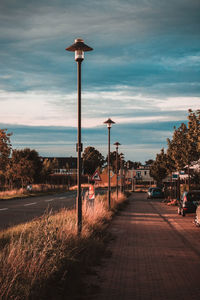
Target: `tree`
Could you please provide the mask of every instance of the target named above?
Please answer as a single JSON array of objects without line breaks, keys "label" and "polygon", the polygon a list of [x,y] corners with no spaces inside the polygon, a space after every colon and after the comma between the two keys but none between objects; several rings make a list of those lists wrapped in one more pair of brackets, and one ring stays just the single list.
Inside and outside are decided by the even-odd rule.
[{"label": "tree", "polygon": [[[111,152],[110,153],[110,165],[113,171],[116,172],[117,164],[117,152],[115,151]],[[120,155],[118,152],[118,171],[120,167]],[[108,160],[108,155],[106,158],[106,163]]]},{"label": "tree", "polygon": [[187,137],[188,135],[188,131],[187,126],[183,123],[182,123],[179,128],[173,128],[175,129],[173,135],[172,140],[168,139],[168,143],[170,146],[171,159],[175,162],[175,166],[178,171],[182,170],[184,167],[188,162],[188,141]]},{"label": "tree", "polygon": [[13,175],[13,181],[16,181],[15,182],[20,180],[22,186],[23,186],[28,183],[39,182],[41,178],[42,164],[41,160],[37,152],[37,151],[29,149],[30,148],[27,148],[19,150],[16,149],[12,151],[12,156],[10,160],[10,167],[8,170],[8,175],[10,182]]},{"label": "tree", "polygon": [[126,167],[129,169],[135,169],[139,168],[142,164],[141,162],[135,162],[128,160],[126,163]]},{"label": "tree", "polygon": [[8,165],[7,163],[7,167],[5,173],[4,173],[5,175],[7,188],[12,189],[13,189],[14,178],[14,174],[12,166],[11,160],[10,158]]},{"label": "tree", "polygon": [[135,162],[137,161],[133,162],[133,167],[134,169],[138,169],[142,164],[141,162]]},{"label": "tree", "polygon": [[41,181],[42,163],[41,158],[39,156],[38,152],[36,150],[28,148],[24,148],[26,149],[18,150],[20,151],[20,155],[33,163],[33,182],[37,183]]},{"label": "tree", "polygon": [[54,173],[53,172],[57,167],[58,169],[58,162],[56,158],[55,158],[52,160],[51,160],[47,158],[43,161],[42,168],[42,173],[41,171],[43,181],[44,181],[48,182],[47,181],[50,175]]},{"label": "tree", "polygon": [[151,166],[153,164],[154,160],[152,159],[148,159],[150,160],[145,161],[145,165],[147,166]]},{"label": "tree", "polygon": [[90,175],[92,175],[98,167],[102,167],[105,161],[104,157],[98,150],[93,147],[90,146],[86,148],[85,149],[82,156],[83,161],[83,165],[84,173]]},{"label": "tree", "polygon": [[150,168],[150,176],[154,178],[154,179],[157,183],[159,185],[161,184],[163,179],[166,178],[167,174],[167,166],[166,168],[167,162],[167,156],[164,152],[164,149],[162,148],[160,153],[158,155],[157,153],[156,159],[153,163]]},{"label": "tree", "polygon": [[12,179],[16,184],[19,182],[21,183],[21,187],[24,188],[28,183],[32,183],[34,180],[34,165],[33,161],[29,160],[24,154],[23,150],[13,150],[12,155],[12,157],[10,163],[11,168],[10,172],[12,175]]},{"label": "tree", "polygon": [[[188,183],[190,187],[190,167],[193,161],[197,161],[200,157],[200,110],[193,112],[190,108],[188,111],[188,124],[182,123],[178,128],[174,127],[174,132],[171,140],[167,139],[168,148],[166,154],[163,156],[165,168],[168,174],[173,174],[171,173],[177,170],[180,171],[187,166],[188,168]],[[157,173],[153,176],[157,176],[158,171],[153,171],[159,168],[158,164],[159,158],[159,154],[158,157],[152,166],[152,174]],[[163,165],[162,161],[161,163],[162,167]],[[164,149],[163,152],[164,154]]]},{"label": "tree", "polygon": [[172,142],[168,137],[167,142],[168,146],[167,151],[167,166],[166,164],[168,174],[171,176],[172,176],[172,171],[173,173],[176,169],[176,165],[173,154],[173,144]]},{"label": "tree", "polygon": [[187,165],[188,171],[188,183],[190,187],[190,167],[192,162],[198,160],[200,156],[200,152],[198,148],[200,131],[200,123],[199,112],[195,113],[190,109],[188,112],[188,127],[183,122],[178,129],[175,128],[171,142],[168,138],[168,153],[172,162],[174,162],[174,167],[171,169],[175,169],[179,171],[183,170]]},{"label": "tree", "polygon": [[196,112],[196,115],[192,110],[188,110],[188,127],[186,124],[182,123],[179,128],[173,128],[175,129],[173,135],[172,140],[168,139],[167,141],[171,159],[174,161],[175,166],[178,171],[182,170],[186,165],[190,166],[192,162],[198,160],[200,156],[200,153],[198,147],[198,140],[200,132],[200,123],[199,116]]},{"label": "tree", "polygon": [[200,135],[200,111],[197,111],[197,113],[193,112],[190,108],[188,111],[189,115],[188,113],[188,161],[189,165],[192,161],[195,161],[199,159],[200,157],[200,151],[198,148],[199,139]]},{"label": "tree", "polygon": [[11,152],[12,146],[10,142],[10,135],[11,137],[12,133],[7,133],[7,129],[0,129],[0,175],[1,183],[5,183],[6,174],[6,170],[9,163],[9,159]]}]

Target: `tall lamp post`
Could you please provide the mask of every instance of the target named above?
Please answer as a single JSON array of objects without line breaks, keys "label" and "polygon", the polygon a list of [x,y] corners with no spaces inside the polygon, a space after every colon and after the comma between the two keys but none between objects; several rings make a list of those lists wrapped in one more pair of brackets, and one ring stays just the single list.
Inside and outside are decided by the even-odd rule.
[{"label": "tall lamp post", "polygon": [[65,49],[68,51],[75,52],[75,60],[77,63],[77,82],[78,110],[78,118],[77,139],[77,143],[76,147],[77,155],[77,198],[76,202],[77,218],[77,226],[78,234],[80,234],[82,230],[82,207],[81,186],[81,175],[82,171],[81,158],[82,147],[81,138],[81,64],[84,59],[84,52],[92,51],[93,49],[85,44],[84,45],[84,40],[80,38],[76,38],[78,39],[75,39],[75,43]]},{"label": "tall lamp post", "polygon": [[118,142],[115,142],[114,144],[116,147],[116,176],[117,174],[116,187],[117,199],[118,201],[118,149],[119,145],[122,145]]},{"label": "tall lamp post", "polygon": [[111,204],[110,191],[110,131],[112,124],[115,124],[114,120],[113,122],[110,118],[103,123],[106,124],[108,129],[108,205],[109,209],[111,208]]}]

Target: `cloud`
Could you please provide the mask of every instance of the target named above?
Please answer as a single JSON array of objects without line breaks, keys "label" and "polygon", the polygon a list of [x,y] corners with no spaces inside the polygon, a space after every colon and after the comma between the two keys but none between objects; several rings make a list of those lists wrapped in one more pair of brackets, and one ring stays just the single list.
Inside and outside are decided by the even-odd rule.
[{"label": "cloud", "polygon": [[[186,113],[189,108],[195,110],[199,108],[200,98],[196,97],[180,97],[160,98],[150,97],[144,94],[136,94],[133,90],[121,87],[121,91],[118,88],[114,91],[84,92],[82,96],[82,125],[87,128],[101,125],[107,117],[112,117],[118,124],[131,123],[146,123],[150,121],[155,122],[172,121],[184,119]],[[0,114],[1,122],[6,123],[19,124],[37,126],[67,126],[76,127],[77,121],[77,97],[75,93],[69,94],[65,94],[42,91],[16,92],[9,92],[0,90],[0,102],[3,103]],[[183,114],[176,114],[177,110]]]},{"label": "cloud", "polygon": [[[132,39],[135,36],[151,34],[157,32],[165,32],[170,29],[183,32],[185,28],[191,33],[191,25],[197,25],[198,13],[200,5],[198,0],[192,0],[188,2],[187,0],[168,2],[156,0],[152,1],[142,0],[143,1],[105,0],[100,2],[91,0],[79,1],[57,1],[56,5],[54,1],[18,1],[14,3],[9,0],[2,0],[0,6],[2,14],[1,22],[5,24],[9,24],[5,33],[1,33],[4,37],[8,37],[18,39],[45,39],[63,35],[67,32],[75,33],[84,33],[87,35],[97,35],[107,40],[112,42],[118,35],[123,33],[122,40],[126,37],[130,36],[130,27],[132,34]],[[13,28],[12,24],[19,24]]]},{"label": "cloud", "polygon": [[162,100],[157,104],[158,108],[160,108],[161,111],[165,111],[166,109],[169,111],[186,111],[190,108],[194,110],[198,110],[200,106],[200,97],[171,97],[166,100],[162,101]]},{"label": "cloud", "polygon": [[[126,159],[139,160],[145,161],[143,159],[153,158],[154,153],[158,152],[166,143],[166,138],[171,137],[172,131],[174,125],[180,125],[176,122],[163,122],[163,125],[157,122],[151,122],[144,124],[141,123],[119,124],[114,125],[111,131],[111,151],[114,151],[113,143],[118,139],[122,145],[120,147],[120,152],[124,153]],[[8,132],[13,132],[11,139],[12,146],[19,149],[27,147],[32,149],[36,149],[41,156],[75,156],[75,146],[77,138],[76,128],[67,127],[45,126],[25,126],[13,124],[0,124],[0,128],[8,128]],[[82,139],[84,147],[93,146],[103,153],[105,157],[107,154],[107,129],[104,125],[94,128],[84,128],[82,132]]]},{"label": "cloud", "polygon": [[[108,116],[116,122],[115,128],[119,132],[124,145],[128,145],[126,151],[131,154],[131,147],[126,139],[130,140],[135,149],[136,145],[142,145],[136,150],[139,156],[143,145],[150,145],[142,150],[147,153],[155,150],[158,146],[153,147],[156,141],[165,143],[165,137],[174,128],[167,125],[187,120],[187,108],[199,109],[199,94],[200,90],[199,77],[200,18],[199,20],[200,0],[177,0],[171,1],[149,0],[87,0],[83,1],[65,0],[21,1],[1,0],[0,5],[0,40],[1,44],[0,53],[0,101],[1,105],[0,118],[1,122],[13,124],[14,128],[21,124],[35,127],[40,126],[42,132],[38,135],[46,141],[46,146],[41,140],[37,143],[37,135],[31,131],[35,138],[30,140],[33,146],[40,147],[41,151],[69,151],[73,152],[72,147],[76,130],[77,118],[77,106],[76,77],[77,69],[73,53],[66,52],[64,48],[73,43],[75,37],[83,37],[85,42],[93,47],[94,51],[86,53],[82,68],[82,124],[87,133],[84,138],[84,144],[93,143],[100,146],[102,142],[106,137],[106,132],[102,124]],[[51,129],[56,125],[68,129],[68,140],[71,145],[67,144],[58,127],[54,128],[61,137],[51,144],[50,139],[54,134]],[[19,138],[17,144],[29,142],[29,131]],[[44,139],[42,127],[50,126],[49,139]],[[113,127],[113,137],[118,138]],[[75,130],[71,135],[70,126]],[[151,134],[147,129],[153,128]],[[107,146],[102,146],[105,151]]]},{"label": "cloud", "polygon": [[[183,87],[183,93],[193,93],[199,94],[199,85],[194,87],[189,84],[198,82],[199,74],[198,68],[199,64],[199,34],[200,24],[198,13],[200,6],[200,2],[196,0],[189,1],[185,0],[181,1],[177,0],[170,2],[155,0],[130,1],[118,0],[100,1],[87,0],[83,2],[79,1],[27,1],[23,0],[15,2],[8,0],[2,0],[0,4],[0,25],[2,29],[0,33],[1,46],[0,53],[1,62],[0,64],[2,76],[11,76],[10,80],[0,82],[0,87],[9,90],[17,91],[28,90],[45,90],[64,91],[70,93],[75,90],[76,74],[76,68],[72,54],[65,51],[66,46],[74,42],[74,38],[81,35],[95,50],[85,56],[83,84],[87,89],[101,87],[105,88],[121,84],[143,88],[148,88],[148,93],[163,94],[170,93],[168,86],[172,83],[178,83],[172,87],[171,93],[179,93]],[[160,89],[152,88],[158,86],[161,82]]]}]

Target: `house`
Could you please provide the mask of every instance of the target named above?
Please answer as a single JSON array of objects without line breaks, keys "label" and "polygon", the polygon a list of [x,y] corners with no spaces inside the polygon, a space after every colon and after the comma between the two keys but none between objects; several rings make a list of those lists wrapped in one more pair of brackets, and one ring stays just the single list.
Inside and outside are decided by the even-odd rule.
[{"label": "house", "polygon": [[140,166],[140,167],[134,170],[135,174],[135,179],[139,181],[148,182],[153,182],[154,180],[150,175],[150,167],[148,166]]}]

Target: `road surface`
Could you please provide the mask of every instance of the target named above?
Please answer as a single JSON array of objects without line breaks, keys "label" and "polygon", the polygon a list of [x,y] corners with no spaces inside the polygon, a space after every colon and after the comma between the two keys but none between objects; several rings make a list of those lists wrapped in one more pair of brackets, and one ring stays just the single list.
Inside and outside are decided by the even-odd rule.
[{"label": "road surface", "polygon": [[[7,228],[11,226],[30,221],[35,218],[41,216],[47,211],[51,210],[55,212],[63,208],[74,208],[76,204],[76,199],[77,191],[67,191],[69,192],[60,193],[52,195],[43,196],[26,198],[6,200],[0,200],[0,230]],[[106,189],[101,188],[96,190],[96,195],[105,193]]]},{"label": "road surface", "polygon": [[75,206],[76,191],[72,191],[68,192],[51,195],[35,197],[25,198],[20,199],[2,200],[0,202],[0,230],[17,224],[26,222],[31,220],[36,217],[43,215],[45,211],[50,210],[56,211],[64,207],[71,208]]},{"label": "road surface", "polygon": [[103,266],[98,267],[96,271],[98,278],[90,278],[92,285],[98,285],[99,287],[91,299],[100,300],[175,300],[200,300],[200,228],[196,228],[193,222],[195,214],[184,217],[177,215],[177,207],[170,207],[158,200],[147,200],[145,194],[136,193],[130,198],[130,203],[124,211],[113,220],[110,230],[115,238],[110,244],[110,249],[113,255],[104,261]]}]

